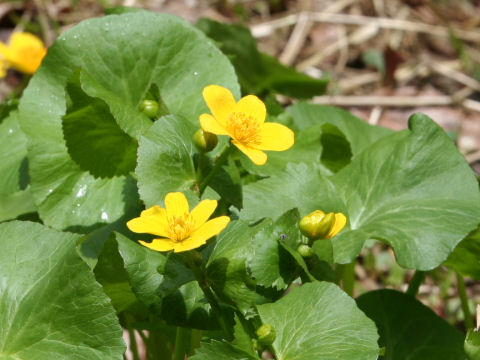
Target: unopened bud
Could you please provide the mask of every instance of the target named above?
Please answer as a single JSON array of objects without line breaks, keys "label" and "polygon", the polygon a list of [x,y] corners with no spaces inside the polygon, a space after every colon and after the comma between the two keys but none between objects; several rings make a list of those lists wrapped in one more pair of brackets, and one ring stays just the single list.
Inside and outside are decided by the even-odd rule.
[{"label": "unopened bud", "polygon": [[147,116],[152,119],[156,118],[157,115],[159,110],[159,103],[153,100],[143,100],[140,106],[140,110]]},{"label": "unopened bud", "polygon": [[258,339],[258,343],[262,345],[268,346],[272,344],[275,340],[276,336],[276,332],[272,326],[268,324],[265,324],[258,328],[256,332]]},{"label": "unopened bud", "polygon": [[297,252],[304,258],[308,258],[314,255],[314,253],[313,249],[309,246],[305,244],[301,244],[297,249]]},{"label": "unopened bud", "polygon": [[207,132],[206,132],[202,129],[198,129],[195,133],[193,137],[193,141],[195,146],[199,151],[199,152],[206,153],[211,151],[217,146],[218,140],[217,136],[214,134]]},{"label": "unopened bud", "polygon": [[315,210],[315,211],[305,216],[300,220],[299,227],[302,234],[312,240],[315,240],[323,238],[328,234],[331,228],[335,222],[335,214],[331,212],[327,214],[320,210]]}]

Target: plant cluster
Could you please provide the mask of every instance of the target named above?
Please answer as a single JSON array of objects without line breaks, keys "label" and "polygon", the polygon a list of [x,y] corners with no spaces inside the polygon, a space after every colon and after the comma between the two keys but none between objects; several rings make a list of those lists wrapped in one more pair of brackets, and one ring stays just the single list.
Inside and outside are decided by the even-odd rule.
[{"label": "plant cluster", "polygon": [[[480,345],[463,287],[463,275],[480,280],[479,249],[480,194],[477,179],[446,133],[424,114],[414,114],[409,121],[409,129],[397,132],[371,125],[338,108],[299,102],[283,110],[272,95],[279,94],[302,99],[324,92],[327,79],[312,79],[259,52],[247,29],[203,19],[194,27],[176,17],[125,8],[123,14],[85,21],[61,35],[50,48],[17,105],[6,101],[0,108],[0,359],[121,359],[126,350],[121,328],[128,330],[132,357],[140,359],[135,333],[142,337],[149,359],[233,360],[278,359],[419,359],[478,359]],[[367,292],[354,299],[354,265],[363,248],[368,248],[374,240],[390,245],[400,266],[417,271],[406,293],[387,289]],[[444,265],[457,274],[468,337],[414,298],[425,272]]]}]

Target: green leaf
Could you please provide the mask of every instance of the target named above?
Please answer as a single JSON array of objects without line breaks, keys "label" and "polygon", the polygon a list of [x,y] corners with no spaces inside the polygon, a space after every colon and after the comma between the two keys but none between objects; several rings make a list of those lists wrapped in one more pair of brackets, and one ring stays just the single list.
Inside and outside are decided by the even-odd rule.
[{"label": "green leaf", "polygon": [[296,278],[295,269],[296,262],[280,243],[284,242],[294,249],[300,244],[301,235],[298,228],[299,214],[296,208],[282,215],[277,221],[266,226],[254,235],[252,239],[253,253],[247,262],[249,268],[258,285],[266,287],[274,287],[278,289],[285,289]]},{"label": "green leaf", "polygon": [[185,267],[178,256],[170,253],[167,255],[149,249],[117,233],[116,238],[118,245],[118,249],[123,260],[125,269],[129,277],[132,288],[139,300],[149,307],[159,307],[166,296],[172,293],[182,285],[193,280],[193,276],[190,270]]},{"label": "green leaf", "polygon": [[480,195],[477,182],[468,164],[442,129],[426,116],[421,114],[415,114],[409,120],[409,131],[398,132],[381,140],[358,156],[350,165],[341,170],[333,180],[346,205],[350,230],[345,231],[332,239],[335,260],[342,263],[349,262],[354,259],[366,239],[371,238],[384,240],[393,247],[398,263],[403,267],[424,270],[429,270],[441,264],[453,250],[459,241],[477,226],[480,215]]},{"label": "green leaf", "polygon": [[[131,179],[127,176],[111,176],[101,179],[96,178],[70,157],[62,126],[62,118],[67,112],[66,86],[73,73],[81,69],[81,88],[109,119],[113,117],[123,132],[136,139],[151,127],[152,122],[142,112],[139,106],[153,86],[158,88],[161,101],[170,113],[183,117],[193,124],[198,124],[198,116],[208,110],[202,96],[202,89],[209,84],[217,84],[228,87],[238,97],[239,91],[233,68],[228,60],[205,35],[184,21],[169,15],[141,11],[120,15],[113,15],[85,21],[61,35],[50,48],[39,69],[32,78],[24,92],[19,106],[21,126],[28,139],[28,154],[31,190],[41,218],[45,224],[58,229],[73,228],[77,231],[88,232],[107,223],[115,222],[139,201],[133,196],[137,190],[129,194]],[[124,152],[126,164],[108,164],[115,169],[115,174],[127,172],[131,165],[131,150]],[[111,148],[106,152],[98,137],[93,136],[94,144],[90,144],[91,148],[101,149],[102,154],[97,154],[99,160],[108,158]],[[124,143],[125,138],[123,134],[115,144]],[[111,175],[113,169],[101,169],[107,175]],[[88,126],[77,124],[87,131]],[[106,109],[104,103],[111,115],[106,114]],[[89,120],[82,118],[82,123]],[[127,151],[123,148],[116,151]]]},{"label": "green leaf", "polygon": [[215,330],[220,328],[217,321],[216,316],[213,312],[210,305],[204,296],[203,292],[196,281],[192,281],[182,286],[177,290],[165,298],[163,302],[161,316],[168,324],[172,325],[195,328],[198,329]]},{"label": "green leaf", "polygon": [[139,142],[137,174],[140,195],[147,208],[162,202],[167,193],[175,191],[185,192],[191,188],[195,182],[195,170],[192,158],[194,151],[192,136],[196,129],[191,123],[180,117],[170,115],[159,118],[145,135],[141,137]]},{"label": "green leaf", "polygon": [[[347,227],[332,240],[335,263],[348,263],[355,259],[367,239],[378,239],[386,242],[393,247],[399,264],[404,267],[422,270],[429,270],[441,264],[460,240],[476,227],[480,213],[480,196],[477,183],[470,168],[443,130],[426,116],[417,114],[410,118],[410,131],[402,131],[385,137],[366,149],[354,158],[351,163],[331,177],[324,177],[317,171],[304,165],[290,165],[277,176],[244,186],[244,208],[240,214],[242,219],[256,219],[267,216],[275,219],[283,212],[295,205],[303,216],[316,209],[345,213],[348,220]],[[262,200],[278,198],[278,194],[282,194],[281,198],[274,202]]]},{"label": "green leaf", "polygon": [[0,221],[8,220],[13,219],[21,215],[37,211],[31,194],[29,188],[10,194],[4,195],[0,195]]},{"label": "green leaf", "polygon": [[246,266],[246,260],[252,257],[251,237],[265,224],[262,223],[256,226],[249,227],[246,222],[238,221],[231,221],[225,230],[218,235],[216,245],[207,263],[207,276],[210,281],[215,292],[226,301],[234,304],[243,311],[246,311],[251,305],[255,303],[256,296],[255,289],[255,283],[248,273]]},{"label": "green leaf", "polygon": [[102,100],[89,97],[81,88],[79,81],[78,74],[74,74],[73,78],[69,80],[66,89],[71,102],[68,107],[66,115],[62,119],[63,131],[69,155],[80,166],[82,170],[87,171],[95,177],[109,178],[122,175],[127,175],[135,169],[137,145],[136,141],[122,131],[115,121],[106,103]]},{"label": "green leaf", "polygon": [[[234,339],[232,343],[236,348],[241,350],[251,355],[252,357],[257,358],[257,352],[253,346],[252,337],[256,337],[256,334],[249,334],[247,330],[248,325],[247,320],[242,320],[236,313],[235,316]],[[249,329],[253,332],[254,331],[253,326],[250,325]]]},{"label": "green leaf", "polygon": [[248,28],[238,24],[225,24],[209,19],[199,19],[196,26],[217,42],[222,52],[230,57],[237,73],[244,93],[264,94],[269,92],[274,93],[279,93],[288,96],[298,98],[308,98],[325,93],[327,79],[315,79],[308,76],[282,64],[275,58],[259,52],[255,41]]},{"label": "green leaf", "polygon": [[118,251],[118,245],[114,235],[112,233],[109,238],[105,243],[94,270],[95,276],[97,280],[102,286],[105,292],[111,300],[114,307],[118,313],[122,312],[132,305],[136,303],[137,299],[131,288],[128,275],[125,270],[123,260]]},{"label": "green leaf", "polygon": [[322,146],[326,150],[322,152],[321,160],[324,165],[333,172],[337,172],[350,163],[352,155],[350,145],[345,136],[337,127],[330,124],[324,124],[322,128],[321,140]]},{"label": "green leaf", "polygon": [[[373,126],[342,109],[330,106],[326,106],[311,104],[301,102],[286,109],[286,113],[291,116],[295,125],[301,130],[306,129],[314,125],[321,124],[329,124],[337,128],[343,134],[350,144],[351,154],[355,156],[363,151],[367,147],[371,145],[381,138],[393,132],[391,130],[378,126]],[[329,144],[324,144],[323,152],[328,153],[338,150],[334,148],[325,146]]]},{"label": "green leaf", "polygon": [[57,232],[35,223],[17,221],[0,224],[0,271],[2,278],[0,285],[0,358],[7,360],[20,359],[30,360],[59,358],[60,359],[122,359],[125,348],[122,338],[122,332],[112,306],[88,267],[76,253],[76,242],[79,236],[74,234]]},{"label": "green leaf", "polygon": [[324,94],[329,80],[325,78],[316,79],[295,70],[294,68],[286,66],[279,62],[276,58],[260,52],[261,63],[265,72],[260,83],[260,91],[264,92],[268,91],[272,93],[278,93],[287,96],[300,99],[308,99],[314,96]]},{"label": "green leaf", "polygon": [[385,359],[394,360],[423,360],[427,359],[444,360],[464,360],[463,341],[464,337],[461,332],[457,330],[412,296],[389,289],[383,289],[364,294],[357,299],[358,306],[370,318],[374,321],[380,334],[379,345],[386,348]]},{"label": "green leaf", "polygon": [[213,340],[209,343],[201,343],[201,347],[195,350],[195,355],[191,357],[191,360],[213,360],[211,359],[220,360],[255,360],[259,357],[254,357],[247,353],[237,349],[229,343]]},{"label": "green leaf", "polygon": [[28,169],[26,138],[19,125],[18,112],[14,109],[0,124],[0,221],[13,219],[20,215],[31,212],[36,210],[33,200],[27,187],[29,182]]},{"label": "green leaf", "polygon": [[362,61],[366,64],[364,65],[370,66],[376,69],[379,73],[384,74],[385,74],[385,59],[383,53],[377,50],[373,49],[365,51],[362,54]]},{"label": "green leaf", "polygon": [[[247,185],[243,187],[244,205],[239,218],[254,221],[266,217],[276,220],[284,213],[294,207],[297,207],[303,216],[318,208],[324,211],[342,211],[341,201],[336,190],[330,182],[328,178],[321,176],[322,170],[318,167],[301,163],[298,164],[288,163],[284,171],[280,171],[274,176]],[[335,202],[339,204],[336,208],[331,208],[331,204]],[[321,200],[326,197],[330,198],[327,202]]]},{"label": "green leaf", "polygon": [[480,281],[480,260],[478,256],[480,253],[480,228],[478,228],[473,232],[471,233],[457,245],[454,251],[450,255],[444,263],[444,265],[465,276],[469,276],[473,279]]},{"label": "green leaf", "polygon": [[378,351],[377,341],[378,337],[374,323],[369,319],[357,308],[355,301],[333,284],[322,282],[313,282],[294,288],[285,296],[273,304],[266,304],[257,306],[258,312],[263,324],[270,324],[275,330],[277,336],[272,346],[277,360],[304,359],[337,359],[352,360],[377,359]]}]

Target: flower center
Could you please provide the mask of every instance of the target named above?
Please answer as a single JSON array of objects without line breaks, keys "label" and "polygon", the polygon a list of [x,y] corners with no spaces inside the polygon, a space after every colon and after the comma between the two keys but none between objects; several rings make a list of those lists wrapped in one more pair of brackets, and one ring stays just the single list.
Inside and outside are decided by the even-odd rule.
[{"label": "flower center", "polygon": [[232,112],[228,117],[226,126],[227,130],[232,136],[236,140],[244,145],[259,145],[261,142],[261,138],[259,132],[259,125],[257,121],[253,116],[240,112]]},{"label": "flower center", "polygon": [[175,217],[171,217],[169,220],[169,227],[168,231],[169,237],[172,241],[176,242],[180,242],[184,240],[189,237],[194,228],[195,223],[191,215],[186,212],[183,216]]}]

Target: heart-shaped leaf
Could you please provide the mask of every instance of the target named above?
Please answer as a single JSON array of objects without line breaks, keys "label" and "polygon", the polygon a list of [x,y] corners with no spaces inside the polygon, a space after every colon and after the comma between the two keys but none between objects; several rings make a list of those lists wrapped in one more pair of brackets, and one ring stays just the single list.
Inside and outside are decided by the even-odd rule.
[{"label": "heart-shaped leaf", "polygon": [[0,273],[2,277],[0,284],[0,291],[2,295],[0,303],[0,358],[5,359],[45,360],[54,358],[78,360],[85,359],[122,359],[125,348],[122,338],[122,332],[111,303],[89,269],[76,252],[76,245],[79,235],[58,232],[36,223],[14,221],[0,224]]},{"label": "heart-shaped leaf", "polygon": [[377,342],[378,336],[374,323],[357,308],[355,301],[333,284],[324,282],[312,282],[295,288],[285,296],[273,304],[266,304],[257,306],[258,312],[263,323],[271,325],[277,334],[272,347],[277,359],[281,360],[300,359],[314,359],[331,360],[335,359],[350,360],[377,360],[378,350]]},{"label": "heart-shaped leaf", "polygon": [[[140,11],[84,21],[60,36],[50,48],[39,69],[32,78],[19,105],[21,125],[28,139],[31,190],[41,218],[45,224],[58,229],[73,229],[85,232],[120,219],[124,213],[139,201],[130,192],[129,182],[133,181],[128,174],[132,164],[132,145],[153,123],[140,109],[140,104],[154,88],[158,90],[158,100],[169,113],[181,116],[192,124],[197,124],[199,115],[208,110],[202,95],[202,89],[211,83],[226,86],[237,96],[239,91],[233,68],[228,60],[203,33],[176,17]],[[102,138],[92,124],[96,110],[90,119],[68,113],[67,106],[79,100],[72,91],[68,92],[67,83],[80,68],[80,86],[92,105],[108,118],[108,133],[119,135],[101,144]],[[92,168],[81,148],[78,136],[71,135],[76,130],[84,131],[95,144],[90,145],[99,151],[96,161],[113,161],[106,169]],[[115,152],[125,154],[120,161]],[[112,118],[119,127],[113,126]]]},{"label": "heart-shaped leaf", "polygon": [[423,360],[427,359],[444,360],[465,360],[465,354],[463,348],[464,335],[437,315],[430,309],[410,295],[387,289],[383,289],[364,294],[357,299],[358,306],[370,318],[374,321],[380,334],[379,345],[385,348],[385,359],[394,360]]}]

